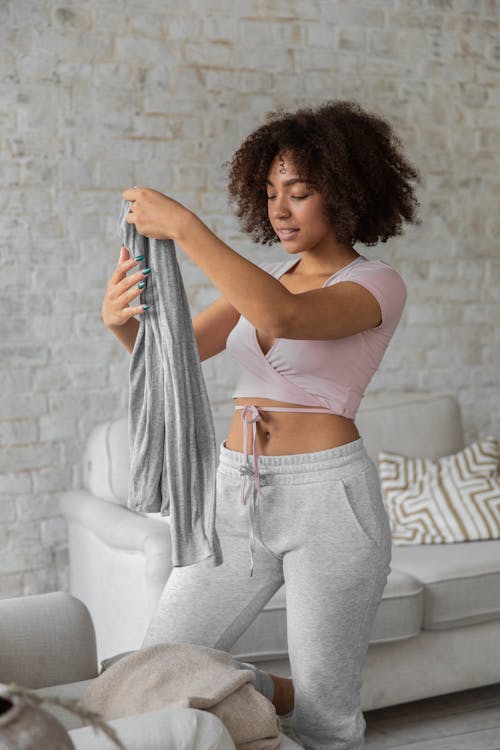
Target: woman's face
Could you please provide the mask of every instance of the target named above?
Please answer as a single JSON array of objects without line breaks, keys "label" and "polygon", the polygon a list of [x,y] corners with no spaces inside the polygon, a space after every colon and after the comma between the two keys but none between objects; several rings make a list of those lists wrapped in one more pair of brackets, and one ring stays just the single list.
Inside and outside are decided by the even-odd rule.
[{"label": "woman's face", "polygon": [[297,172],[289,156],[280,154],[273,160],[267,177],[268,215],[273,228],[287,252],[293,253],[311,251],[336,241],[333,227],[323,213],[322,195],[308,186]]}]

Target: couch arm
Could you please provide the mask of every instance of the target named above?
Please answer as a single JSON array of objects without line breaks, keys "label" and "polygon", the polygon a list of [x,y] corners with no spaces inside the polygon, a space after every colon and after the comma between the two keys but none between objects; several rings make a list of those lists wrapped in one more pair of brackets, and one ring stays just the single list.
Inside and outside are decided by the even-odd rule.
[{"label": "couch arm", "polygon": [[5,683],[14,682],[25,687],[36,688],[86,680],[97,676],[97,663],[95,633],[90,614],[82,602],[65,592],[56,592],[45,594],[0,600],[0,680]]},{"label": "couch arm", "polygon": [[155,555],[160,552],[171,559],[170,525],[167,517],[161,518],[133,511],[120,505],[96,497],[85,490],[71,490],[62,494],[60,500],[60,508],[62,513],[68,521],[75,521],[84,526],[108,546],[129,551],[136,551],[145,553],[153,560]]},{"label": "couch arm", "polygon": [[166,582],[172,570],[170,526],[168,517],[161,518],[134,512],[122,506],[96,497],[85,490],[73,490],[62,494],[60,501],[61,510],[68,524],[70,567],[70,591],[89,608],[95,628],[99,661],[118,653],[139,648]]}]

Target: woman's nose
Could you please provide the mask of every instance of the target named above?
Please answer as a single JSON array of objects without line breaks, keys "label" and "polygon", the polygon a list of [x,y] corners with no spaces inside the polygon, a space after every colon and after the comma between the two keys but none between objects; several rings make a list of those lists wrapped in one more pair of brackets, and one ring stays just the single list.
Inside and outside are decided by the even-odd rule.
[{"label": "woman's nose", "polygon": [[289,208],[284,204],[286,203],[277,201],[274,206],[274,213],[276,217],[286,216],[289,215]]}]

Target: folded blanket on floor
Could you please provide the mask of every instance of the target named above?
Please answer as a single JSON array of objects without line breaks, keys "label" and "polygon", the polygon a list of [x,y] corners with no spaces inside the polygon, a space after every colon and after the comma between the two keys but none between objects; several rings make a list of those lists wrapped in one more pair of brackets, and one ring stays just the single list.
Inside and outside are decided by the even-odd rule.
[{"label": "folded blanket on floor", "polygon": [[144,265],[153,269],[140,296],[141,303],[151,304],[151,309],[139,316],[140,324],[130,362],[128,424],[130,452],[130,470],[128,507],[134,511],[155,512],[170,516],[172,541],[172,565],[177,566],[190,565],[210,557],[216,567],[224,560],[215,526],[217,451],[214,425],[188,304],[173,242],[150,239],[138,234],[134,224],[128,224],[125,219],[131,204],[123,200],[119,221],[119,233],[124,244],[135,258],[139,253],[145,256]]},{"label": "folded blanket on floor", "polygon": [[82,699],[85,708],[98,712],[105,719],[114,719],[129,715],[155,711],[163,707],[196,708],[212,712],[225,724],[238,750],[274,750],[280,746],[279,727],[274,705],[253,687],[255,676],[251,670],[241,669],[236,660],[226,652],[192,644],[162,643],[111,659],[111,665],[91,682]]}]

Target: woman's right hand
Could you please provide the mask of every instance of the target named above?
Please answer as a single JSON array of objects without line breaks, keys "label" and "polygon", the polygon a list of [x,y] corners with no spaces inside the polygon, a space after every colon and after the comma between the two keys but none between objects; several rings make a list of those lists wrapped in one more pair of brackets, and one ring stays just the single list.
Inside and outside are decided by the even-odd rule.
[{"label": "woman's right hand", "polygon": [[102,319],[107,328],[114,328],[122,326],[133,316],[144,312],[142,305],[136,306],[128,306],[135,297],[139,296],[142,290],[138,288],[137,283],[147,278],[142,271],[126,276],[127,272],[141,262],[129,257],[129,250],[122,245],[118,264],[108,284],[102,306]]}]

